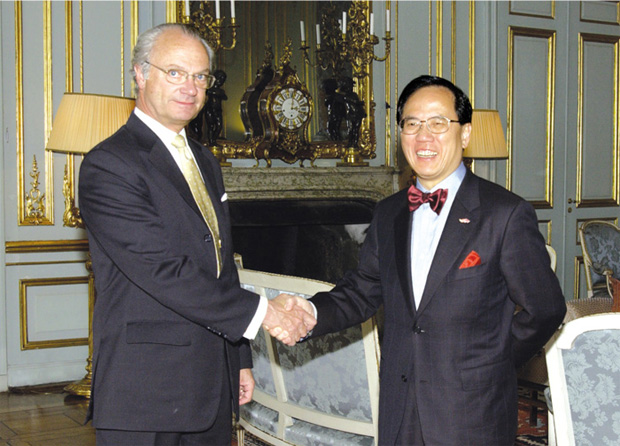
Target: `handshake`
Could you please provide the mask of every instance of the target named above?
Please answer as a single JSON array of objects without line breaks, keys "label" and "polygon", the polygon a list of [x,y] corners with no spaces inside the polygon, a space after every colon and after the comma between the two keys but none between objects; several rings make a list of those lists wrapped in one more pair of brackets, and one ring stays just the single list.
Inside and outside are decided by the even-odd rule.
[{"label": "handshake", "polygon": [[305,337],[313,328],[317,322],[314,313],[313,307],[305,298],[284,294],[280,294],[276,298],[269,300],[267,312],[263,322],[263,327],[269,331],[270,335],[287,345],[292,346]]}]

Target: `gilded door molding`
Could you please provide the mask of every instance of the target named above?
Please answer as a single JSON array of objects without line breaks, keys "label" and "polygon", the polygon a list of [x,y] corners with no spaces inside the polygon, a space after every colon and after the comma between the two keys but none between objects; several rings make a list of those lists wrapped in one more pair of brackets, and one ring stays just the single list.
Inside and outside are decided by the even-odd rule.
[{"label": "gilded door molding", "polygon": [[[619,84],[620,68],[620,37],[607,35],[579,33],[578,60],[577,163],[576,207],[601,207],[618,206],[620,202],[620,148],[618,132],[618,120],[620,116]],[[609,180],[607,196],[599,191],[592,191],[589,196],[586,190],[588,179],[599,186],[605,179]],[[591,83],[599,91],[607,91],[611,93],[588,98],[588,87]],[[607,89],[601,89],[600,83],[608,82]],[[610,150],[605,153],[606,147]]]},{"label": "gilded door molding", "polygon": [[[515,58],[518,40],[524,38],[523,43],[528,42],[533,44],[540,39],[544,45],[544,53],[540,55],[538,62],[546,64],[542,79],[527,79],[528,85],[533,85],[537,82],[544,82],[544,96],[540,99],[540,105],[544,107],[543,122],[539,123],[542,127],[538,129],[541,134],[540,140],[535,142],[542,148],[544,156],[544,167],[541,189],[538,196],[527,196],[521,191],[515,191],[523,196],[538,209],[547,209],[553,207],[553,171],[554,149],[554,114],[555,92],[555,59],[556,31],[552,30],[509,26],[508,41],[508,62],[507,123],[507,141],[509,156],[507,164],[506,185],[507,189],[512,190],[514,186],[514,173],[516,152],[520,149],[514,145],[517,137],[532,138],[536,136],[535,132],[530,132],[529,128],[520,135],[516,135],[516,124],[520,118],[524,121],[531,118],[530,114],[533,104],[527,103],[529,111],[516,109],[516,100],[519,94],[529,93],[526,91],[516,92],[516,70],[526,67],[517,67]],[[538,56],[533,46],[528,51],[532,57]],[[528,147],[529,152],[540,155]],[[528,66],[536,60],[528,61]]]}]

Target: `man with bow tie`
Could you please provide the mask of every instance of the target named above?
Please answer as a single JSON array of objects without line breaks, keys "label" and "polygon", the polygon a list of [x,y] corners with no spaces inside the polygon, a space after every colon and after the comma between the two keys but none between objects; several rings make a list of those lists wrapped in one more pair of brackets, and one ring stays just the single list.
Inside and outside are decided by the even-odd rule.
[{"label": "man with bow tie", "polygon": [[462,157],[470,137],[472,108],[468,97],[450,81],[432,76],[421,76],[408,83],[399,98],[397,113],[403,151],[417,178],[417,185],[396,193],[377,204],[356,269],[347,273],[330,292],[317,294],[310,301],[315,305],[318,322],[312,336],[340,330],[368,319],[383,305],[385,317],[380,370],[379,443],[383,445],[513,446],[517,428],[517,369],[542,347],[562,321],[566,308],[559,282],[551,268],[544,240],[538,229],[535,211],[529,203],[498,185],[478,177],[463,166]]}]

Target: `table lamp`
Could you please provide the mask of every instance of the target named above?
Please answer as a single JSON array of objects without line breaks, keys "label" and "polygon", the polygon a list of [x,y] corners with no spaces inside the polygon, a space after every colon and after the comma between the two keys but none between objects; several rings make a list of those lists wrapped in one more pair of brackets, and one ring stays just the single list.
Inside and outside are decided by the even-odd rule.
[{"label": "table lamp", "polygon": [[[96,145],[117,131],[121,126],[125,124],[135,105],[135,100],[131,98],[92,94],[76,93],[65,93],[60,104],[54,120],[51,133],[46,146],[46,150],[69,154],[85,154]],[[67,386],[65,390],[71,394],[90,397],[92,377],[92,352],[93,348],[92,325],[92,318],[95,298],[94,281],[89,254],[86,264],[89,275],[88,328],[88,340],[89,352],[86,368],[87,373],[83,379]],[[65,200],[65,211],[63,217],[64,226],[84,228],[83,221],[75,204],[72,175],[69,174],[69,170],[66,165],[63,186],[63,193]]]},{"label": "table lamp", "polygon": [[469,143],[463,154],[465,165],[470,168],[473,159],[503,159],[508,158],[508,154],[503,130],[498,110],[473,109],[472,118],[472,129]]}]

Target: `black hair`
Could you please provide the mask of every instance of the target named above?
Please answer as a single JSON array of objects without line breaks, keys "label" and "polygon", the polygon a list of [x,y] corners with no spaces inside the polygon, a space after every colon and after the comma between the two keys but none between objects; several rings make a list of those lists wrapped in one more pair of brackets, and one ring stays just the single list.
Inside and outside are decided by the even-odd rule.
[{"label": "black hair", "polygon": [[471,102],[465,93],[458,87],[451,82],[441,77],[427,75],[423,75],[414,79],[404,88],[399,97],[397,105],[397,113],[396,115],[397,123],[400,123],[403,110],[405,104],[411,95],[421,88],[432,86],[437,86],[446,88],[453,93],[455,105],[455,110],[460,124],[471,123],[472,111]]}]

